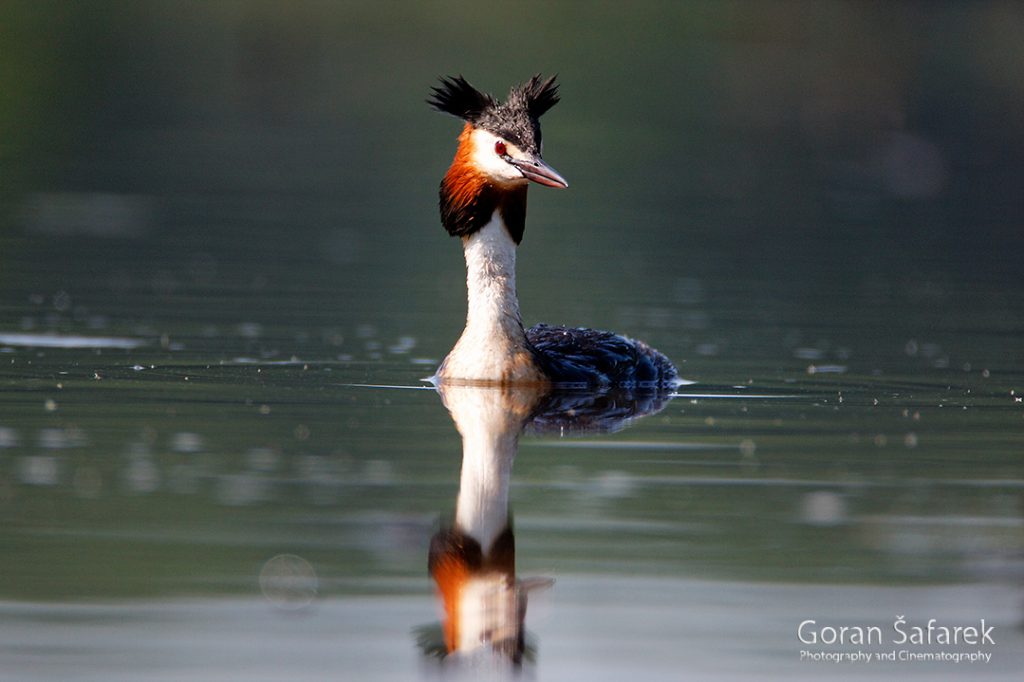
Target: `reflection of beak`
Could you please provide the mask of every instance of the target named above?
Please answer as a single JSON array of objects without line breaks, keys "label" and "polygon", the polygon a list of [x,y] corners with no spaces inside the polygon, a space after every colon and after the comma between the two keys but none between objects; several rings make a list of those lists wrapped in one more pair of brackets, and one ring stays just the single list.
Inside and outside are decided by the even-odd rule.
[{"label": "reflection of beak", "polygon": [[510,158],[509,162],[519,170],[527,179],[538,183],[545,186],[557,188],[567,188],[569,183],[556,171],[548,165],[538,156],[534,156],[522,159]]}]

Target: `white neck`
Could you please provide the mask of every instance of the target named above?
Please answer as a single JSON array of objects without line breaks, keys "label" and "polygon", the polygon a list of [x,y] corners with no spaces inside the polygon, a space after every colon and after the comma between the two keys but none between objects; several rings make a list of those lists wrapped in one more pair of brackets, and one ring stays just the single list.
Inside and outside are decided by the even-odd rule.
[{"label": "white neck", "polygon": [[464,249],[467,271],[468,307],[466,332],[491,334],[497,333],[505,337],[522,336],[522,327],[516,290],[516,246],[502,222],[498,211],[483,228],[466,239]]},{"label": "white neck", "polygon": [[499,211],[495,211],[490,221],[483,228],[463,240],[467,272],[468,306],[466,326],[457,344],[449,354],[438,374],[441,379],[493,382],[516,382],[543,381],[543,377],[534,364],[521,322],[515,278],[516,245],[504,225]]}]

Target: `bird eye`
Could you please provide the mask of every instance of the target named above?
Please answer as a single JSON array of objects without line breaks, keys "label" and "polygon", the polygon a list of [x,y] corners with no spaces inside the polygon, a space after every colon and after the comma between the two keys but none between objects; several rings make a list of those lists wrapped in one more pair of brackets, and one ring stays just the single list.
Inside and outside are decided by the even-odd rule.
[{"label": "bird eye", "polygon": [[504,141],[499,140],[495,142],[494,150],[496,154],[500,156],[505,156],[507,153],[507,147]]}]

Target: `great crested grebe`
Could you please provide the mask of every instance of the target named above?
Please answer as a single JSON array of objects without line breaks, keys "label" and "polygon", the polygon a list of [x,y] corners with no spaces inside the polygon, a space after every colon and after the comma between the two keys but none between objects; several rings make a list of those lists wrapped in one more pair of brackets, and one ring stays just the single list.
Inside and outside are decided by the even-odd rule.
[{"label": "great crested grebe", "polygon": [[524,331],[515,286],[516,246],[522,241],[525,225],[528,181],[559,189],[569,186],[562,176],[542,160],[539,118],[560,100],[554,76],[542,81],[539,73],[527,82],[513,87],[503,103],[478,90],[460,76],[443,78],[427,102],[436,109],[466,120],[455,156],[440,186],[440,219],[450,235],[462,238],[467,268],[468,308],[465,330],[436,373],[437,382],[510,385],[524,384],[665,389],[676,386],[677,370],[665,356],[644,343],[604,331],[539,324]]}]

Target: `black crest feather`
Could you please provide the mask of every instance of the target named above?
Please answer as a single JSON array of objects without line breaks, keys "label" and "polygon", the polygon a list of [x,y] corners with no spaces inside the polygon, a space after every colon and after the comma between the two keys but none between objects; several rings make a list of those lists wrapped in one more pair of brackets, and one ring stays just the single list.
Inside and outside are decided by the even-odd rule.
[{"label": "black crest feather", "polygon": [[461,76],[441,78],[441,85],[433,88],[433,95],[427,102],[437,110],[460,117],[475,126],[483,128],[516,144],[525,150],[535,153],[539,152],[541,137],[539,117],[549,110],[559,101],[558,88],[555,75],[544,80],[540,74],[536,74],[529,81],[512,87],[505,102],[499,103],[493,96],[479,91]]},{"label": "black crest feather", "polygon": [[558,86],[555,82],[557,76],[555,74],[542,82],[540,74],[536,74],[527,82],[513,89],[509,96],[509,100],[513,99],[518,91],[525,102],[526,107],[531,117],[538,118],[559,102]]},{"label": "black crest feather", "polygon": [[488,94],[480,92],[460,75],[453,77],[441,77],[441,86],[432,88],[433,94],[426,102],[439,111],[451,114],[472,123],[476,123],[483,113],[497,106],[496,100]]}]

